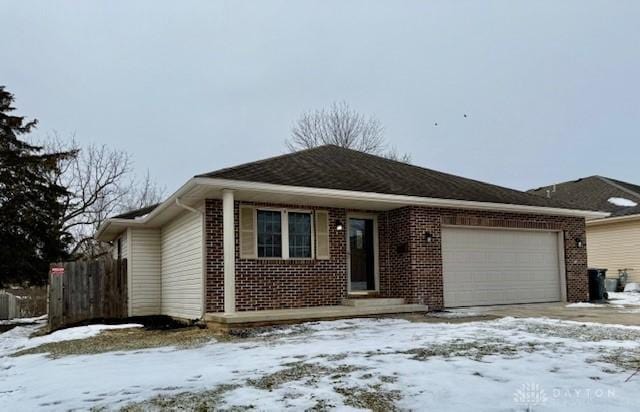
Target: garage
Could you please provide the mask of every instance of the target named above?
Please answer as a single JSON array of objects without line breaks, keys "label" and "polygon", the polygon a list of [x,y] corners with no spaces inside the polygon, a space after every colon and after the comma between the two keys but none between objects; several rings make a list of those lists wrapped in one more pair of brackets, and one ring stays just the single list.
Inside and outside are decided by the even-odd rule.
[{"label": "garage", "polygon": [[547,302],[563,300],[560,258],[559,237],[557,232],[459,227],[442,227],[442,244],[444,295],[444,307]]}]

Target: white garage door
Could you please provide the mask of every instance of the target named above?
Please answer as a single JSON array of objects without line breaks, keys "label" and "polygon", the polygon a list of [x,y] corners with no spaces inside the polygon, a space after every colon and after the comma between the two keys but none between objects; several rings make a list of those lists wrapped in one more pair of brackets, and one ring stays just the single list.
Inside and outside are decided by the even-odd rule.
[{"label": "white garage door", "polygon": [[442,231],[443,272],[444,276],[444,303],[446,307],[519,303],[549,302],[561,300],[561,295],[558,241],[557,233],[552,232],[444,227]]}]

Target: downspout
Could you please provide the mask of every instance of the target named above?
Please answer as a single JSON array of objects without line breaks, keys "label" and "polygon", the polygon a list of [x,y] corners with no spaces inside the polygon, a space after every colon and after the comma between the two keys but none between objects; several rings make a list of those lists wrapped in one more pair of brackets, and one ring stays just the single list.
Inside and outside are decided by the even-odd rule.
[{"label": "downspout", "polygon": [[206,247],[205,230],[204,230],[206,223],[204,220],[205,213],[202,211],[189,206],[182,203],[179,197],[176,197],[175,202],[177,206],[190,212],[199,214],[203,217],[202,226],[202,255],[203,253],[202,262],[202,306],[201,310],[202,316],[200,323],[204,317],[206,313]]}]

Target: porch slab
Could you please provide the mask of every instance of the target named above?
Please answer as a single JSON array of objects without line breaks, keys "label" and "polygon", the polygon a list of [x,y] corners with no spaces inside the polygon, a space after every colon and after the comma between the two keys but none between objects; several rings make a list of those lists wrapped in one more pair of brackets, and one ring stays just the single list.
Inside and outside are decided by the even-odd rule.
[{"label": "porch slab", "polygon": [[247,311],[231,313],[209,313],[205,315],[205,321],[223,324],[244,324],[261,323],[259,324],[271,323],[316,320],[323,319],[334,319],[389,314],[423,312],[427,312],[429,308],[425,305],[415,304],[397,304],[393,305],[355,306],[342,305],[275,310]]},{"label": "porch slab", "polygon": [[348,298],[343,300],[343,305],[350,306],[362,306],[360,307],[369,306],[386,306],[403,305],[405,302],[405,300],[401,298],[358,298],[354,299],[352,298]]}]

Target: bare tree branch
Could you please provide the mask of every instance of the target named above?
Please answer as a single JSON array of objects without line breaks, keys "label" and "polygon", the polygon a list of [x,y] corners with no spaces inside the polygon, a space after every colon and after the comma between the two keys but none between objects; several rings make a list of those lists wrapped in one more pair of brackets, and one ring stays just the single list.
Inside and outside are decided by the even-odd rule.
[{"label": "bare tree branch", "polygon": [[345,101],[335,102],[327,109],[322,109],[303,113],[293,126],[291,136],[285,143],[290,151],[296,151],[315,147],[327,144],[331,144],[389,158],[397,161],[410,162],[410,156],[406,154],[400,155],[394,147],[389,152],[384,137],[384,129],[379,120],[372,116],[368,118],[353,110]]},{"label": "bare tree branch", "polygon": [[58,172],[50,178],[67,189],[68,193],[63,200],[65,211],[61,224],[64,233],[69,233],[75,240],[71,254],[84,254],[95,255],[104,252],[105,246],[94,240],[93,235],[97,229],[109,216],[156,203],[161,200],[164,192],[151,178],[148,171],[142,180],[138,180],[133,174],[133,164],[129,153],[109,148],[104,145],[92,145],[82,148],[73,136],[67,140],[60,138],[55,132],[47,141],[46,146],[53,150],[67,150],[76,152],[76,156],[62,161]]}]

